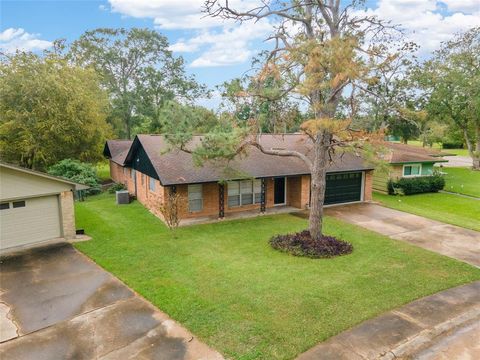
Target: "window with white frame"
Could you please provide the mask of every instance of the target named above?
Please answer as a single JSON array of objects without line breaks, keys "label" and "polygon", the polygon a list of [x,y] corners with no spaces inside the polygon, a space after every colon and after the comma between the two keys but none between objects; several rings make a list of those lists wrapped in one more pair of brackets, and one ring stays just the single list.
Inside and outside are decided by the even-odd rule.
[{"label": "window with white frame", "polygon": [[403,168],[403,176],[406,177],[410,177],[421,176],[421,164],[413,164],[409,165],[404,165]]},{"label": "window with white frame", "polygon": [[240,182],[236,181],[232,181],[227,183],[228,195],[228,207],[233,207],[240,206]]},{"label": "window with white frame", "polygon": [[202,184],[196,184],[192,185],[188,185],[188,193],[189,211],[192,212],[198,212],[202,210],[203,208],[203,193]]},{"label": "window with white frame", "polygon": [[134,182],[136,174],[136,173],[135,169],[131,169],[130,172],[132,181],[133,180]]},{"label": "window with white frame", "polygon": [[153,192],[154,190],[155,192],[155,179],[151,177],[149,179],[149,190]]},{"label": "window with white frame", "polygon": [[255,203],[257,204],[261,203],[261,181],[260,179],[256,179],[253,181],[254,199]]},{"label": "window with white frame", "polygon": [[240,201],[241,205],[248,205],[253,204],[253,188],[252,181],[250,180],[244,180],[240,182]]},{"label": "window with white frame", "polygon": [[231,181],[227,183],[228,193],[228,207],[235,207],[240,206],[261,203],[261,179],[256,179],[254,180]]},{"label": "window with white frame", "polygon": [[123,171],[124,176],[128,175],[127,174],[127,168],[125,167],[124,166]]}]

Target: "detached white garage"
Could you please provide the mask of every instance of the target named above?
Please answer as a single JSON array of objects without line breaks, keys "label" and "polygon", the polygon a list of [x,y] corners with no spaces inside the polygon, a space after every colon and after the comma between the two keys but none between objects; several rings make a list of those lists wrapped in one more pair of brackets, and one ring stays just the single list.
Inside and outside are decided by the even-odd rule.
[{"label": "detached white garage", "polygon": [[0,252],[39,244],[55,239],[60,241],[75,238],[75,219],[74,214],[73,191],[86,189],[86,186],[74,183],[64,179],[7,164],[0,163]]}]

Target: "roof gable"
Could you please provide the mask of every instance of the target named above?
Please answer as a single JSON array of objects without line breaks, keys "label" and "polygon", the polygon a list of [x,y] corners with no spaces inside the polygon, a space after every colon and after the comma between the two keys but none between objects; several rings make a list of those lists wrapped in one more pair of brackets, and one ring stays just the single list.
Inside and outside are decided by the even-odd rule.
[{"label": "roof gable", "polygon": [[124,165],[126,157],[129,151],[132,144],[132,140],[107,140],[104,147],[103,154],[105,157],[110,159],[114,162],[122,166]]},{"label": "roof gable", "polygon": [[125,157],[124,164],[149,176],[158,180],[163,184],[158,172],[152,163],[151,154],[148,154],[138,136],[136,136]]}]

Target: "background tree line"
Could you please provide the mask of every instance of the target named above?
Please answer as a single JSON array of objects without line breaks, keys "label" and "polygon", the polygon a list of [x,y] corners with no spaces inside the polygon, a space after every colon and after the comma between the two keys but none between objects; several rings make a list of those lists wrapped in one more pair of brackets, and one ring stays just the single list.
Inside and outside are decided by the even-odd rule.
[{"label": "background tree line", "polygon": [[44,169],[63,159],[70,158],[88,162],[95,162],[101,160],[102,149],[106,138],[131,138],[137,133],[161,133],[166,123],[176,122],[179,113],[206,124],[217,121],[214,113],[193,103],[195,98],[208,96],[207,88],[185,73],[183,58],[172,56],[167,39],[156,31],[136,28],[130,30],[120,29],[99,29],[88,31],[70,45],[60,41],[55,42],[54,49],[40,54],[19,51],[14,54],[1,54],[0,67],[0,152],[2,160],[30,168]]},{"label": "background tree line", "polygon": [[359,111],[355,114],[354,121],[357,126],[371,131],[383,127],[388,134],[398,137],[405,143],[413,139],[419,139],[424,146],[431,146],[435,143],[441,143],[446,148],[466,147],[473,160],[475,169],[480,169],[480,27],[475,27],[465,32],[457,34],[452,40],[442,43],[439,49],[428,59],[420,61],[411,54],[410,50],[415,50],[415,45],[396,59],[387,67],[378,72],[376,81],[369,85],[369,91],[363,94],[358,105]]},{"label": "background tree line", "polygon": [[[167,39],[155,30],[135,29],[99,29],[88,31],[70,45],[58,40],[52,50],[39,54],[19,52],[15,54],[0,54],[0,155],[3,160],[31,168],[43,169],[67,157],[93,163],[101,159],[101,149],[106,138],[131,138],[138,133],[175,133],[177,128],[189,128],[202,133],[240,127],[254,120],[258,131],[282,133],[299,131],[302,123],[313,116],[314,108],[302,101],[302,92],[295,91],[282,92],[295,76],[292,71],[288,74],[281,73],[281,68],[265,68],[269,51],[259,55],[253,64],[257,71],[253,75],[231,80],[218,87],[222,97],[221,107],[215,112],[194,104],[196,98],[210,96],[207,88],[186,74],[183,58],[171,55]],[[446,43],[426,61],[421,62],[413,55],[417,49],[415,44],[408,43],[390,53],[388,61],[369,69],[369,80],[361,91],[354,86],[335,99],[336,109],[331,116],[339,118],[351,118],[356,130],[373,131],[380,129],[407,142],[411,139],[421,139],[425,147],[439,141],[447,145],[468,147],[477,168],[480,154],[479,106],[480,100],[479,51],[479,28],[474,28]],[[336,44],[337,56],[348,47],[344,44]]]}]

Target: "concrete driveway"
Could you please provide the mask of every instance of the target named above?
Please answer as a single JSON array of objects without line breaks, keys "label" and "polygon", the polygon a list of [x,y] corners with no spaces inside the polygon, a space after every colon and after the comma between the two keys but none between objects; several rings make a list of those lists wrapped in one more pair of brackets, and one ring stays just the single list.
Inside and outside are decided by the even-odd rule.
[{"label": "concrete driveway", "polygon": [[11,359],[21,360],[26,359],[45,360],[52,359],[222,359],[221,355],[196,339],[193,335],[169,318],[114,277],[67,244],[27,252],[15,257],[1,259],[0,306],[0,358],[4,360]]},{"label": "concrete driveway", "polygon": [[333,216],[353,224],[361,226],[392,238],[405,241],[435,252],[466,262],[478,267],[480,266],[480,232],[475,231],[444,223],[432,220],[419,216],[388,208],[372,203],[361,203],[327,208],[325,211],[327,215]]},{"label": "concrete driveway", "polygon": [[472,167],[473,165],[473,161],[471,157],[467,156],[445,156],[442,158],[449,161],[446,163],[441,163],[443,167]]}]

